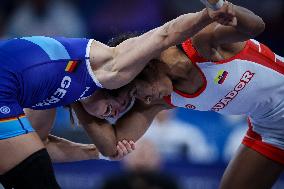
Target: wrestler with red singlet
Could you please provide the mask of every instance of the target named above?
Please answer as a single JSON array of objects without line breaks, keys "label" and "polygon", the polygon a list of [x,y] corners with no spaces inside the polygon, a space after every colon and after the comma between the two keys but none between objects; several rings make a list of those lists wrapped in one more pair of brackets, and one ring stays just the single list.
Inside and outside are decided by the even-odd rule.
[{"label": "wrestler with red singlet", "polygon": [[[96,120],[86,114],[79,104],[74,107],[78,116],[88,128],[93,127],[105,134],[105,138],[112,140],[125,139],[134,141],[140,138],[145,132],[157,113],[163,110],[178,107],[189,108],[204,111],[215,111],[222,114],[246,114],[249,118],[249,129],[235,156],[231,161],[224,174],[220,185],[220,189],[246,189],[264,189],[271,188],[283,170],[284,158],[284,97],[284,76],[284,59],[274,53],[266,46],[252,39],[264,30],[264,24],[261,18],[257,16],[247,9],[226,3],[229,12],[236,16],[233,20],[210,14],[210,16],[220,23],[228,26],[223,26],[217,23],[212,23],[190,39],[178,46],[174,46],[162,52],[161,56],[145,69],[136,79],[133,83],[136,89],[136,97],[146,103],[137,102],[131,110],[115,124],[115,137],[103,130],[108,124],[102,121]],[[103,148],[114,148],[108,145]]]}]

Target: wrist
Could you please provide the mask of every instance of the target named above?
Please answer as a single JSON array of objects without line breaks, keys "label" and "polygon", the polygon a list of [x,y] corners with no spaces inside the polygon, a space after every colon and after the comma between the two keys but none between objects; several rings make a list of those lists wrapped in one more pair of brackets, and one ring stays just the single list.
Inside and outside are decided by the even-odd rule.
[{"label": "wrist", "polygon": [[204,20],[202,22],[206,24],[207,25],[208,25],[214,22],[214,20],[210,17],[209,12],[207,8],[204,8],[201,12],[202,14],[202,18],[200,19]]}]

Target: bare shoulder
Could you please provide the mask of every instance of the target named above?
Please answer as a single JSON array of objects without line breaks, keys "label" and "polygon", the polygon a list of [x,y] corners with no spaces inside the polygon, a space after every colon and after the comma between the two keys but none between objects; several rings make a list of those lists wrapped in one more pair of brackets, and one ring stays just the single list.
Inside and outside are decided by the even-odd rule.
[{"label": "bare shoulder", "polygon": [[101,67],[106,65],[106,63],[112,60],[115,54],[115,48],[111,47],[108,46],[98,41],[94,40],[91,45],[90,54],[89,53],[90,60],[92,64],[91,63],[92,68],[94,71],[100,68]]}]

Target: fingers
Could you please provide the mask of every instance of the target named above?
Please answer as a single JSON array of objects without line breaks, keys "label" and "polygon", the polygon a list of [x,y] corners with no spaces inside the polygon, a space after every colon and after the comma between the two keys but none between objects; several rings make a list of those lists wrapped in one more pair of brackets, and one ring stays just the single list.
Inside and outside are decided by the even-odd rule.
[{"label": "fingers", "polygon": [[122,143],[118,142],[117,148],[118,154],[117,152],[117,156],[122,157],[124,156],[124,152],[122,148],[124,147],[121,148],[121,146],[120,148],[121,144]]},{"label": "fingers", "polygon": [[131,149],[134,150],[136,149],[135,144],[133,141],[130,141]]},{"label": "fingers", "polygon": [[121,141],[123,142],[118,142],[118,145],[123,152],[124,157],[125,156],[129,153],[128,152],[129,147],[131,149],[130,145],[127,141],[126,143],[126,140]]},{"label": "fingers", "polygon": [[228,12],[233,18],[231,20],[228,24],[230,26],[237,26],[237,20],[235,11],[234,6],[232,3],[229,3]]},{"label": "fingers", "polygon": [[127,156],[127,150],[125,146],[124,146],[122,142],[118,142],[116,147],[117,149],[118,154],[117,155],[121,158],[125,156],[126,154]]},{"label": "fingers", "polygon": [[117,155],[111,158],[111,160],[120,160],[124,157],[130,153],[134,150],[135,150],[135,143],[133,141],[129,141],[129,142],[125,140],[121,141],[123,142],[120,141],[118,142],[117,147]]},{"label": "fingers", "polygon": [[237,24],[237,20],[235,12],[234,5],[232,3],[226,2],[225,2],[221,9],[216,11],[211,11],[213,10],[208,9],[209,16],[215,21],[223,25],[232,26],[236,26]]},{"label": "fingers", "polygon": [[232,15],[234,18],[236,16],[234,6],[232,3],[228,3],[228,14]]},{"label": "fingers", "polygon": [[238,24],[237,19],[235,16],[232,21],[227,24],[230,26],[237,26],[237,22]]}]

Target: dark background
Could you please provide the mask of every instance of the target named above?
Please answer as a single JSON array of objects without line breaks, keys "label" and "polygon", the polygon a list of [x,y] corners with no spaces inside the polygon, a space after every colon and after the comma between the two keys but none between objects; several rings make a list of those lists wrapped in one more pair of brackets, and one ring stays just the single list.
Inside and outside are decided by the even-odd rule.
[{"label": "dark background", "polygon": [[[185,110],[179,110],[168,115],[173,120],[162,121],[163,124],[172,128],[162,129],[164,133],[157,129],[147,133],[145,137],[147,142],[140,142],[146,145],[147,157],[138,156],[126,160],[121,163],[116,162],[90,161],[76,163],[55,165],[58,180],[64,188],[100,188],[110,175],[119,175],[123,177],[123,173],[132,171],[138,160],[145,159],[145,166],[154,162],[149,169],[153,171],[160,171],[173,176],[181,188],[203,189],[216,188],[224,168],[240,142],[246,129],[246,118],[239,116],[224,117],[210,112],[200,112]],[[106,0],[102,1],[94,0],[53,0],[0,0],[0,38],[7,38],[23,36],[39,35],[93,38],[105,43],[111,38],[125,32],[132,31],[144,32],[160,25],[182,14],[201,10],[203,6],[198,0]],[[257,39],[268,46],[279,55],[283,55],[284,33],[284,0],[233,0],[232,2],[250,9],[263,18],[266,24],[266,30]],[[53,133],[78,142],[90,142],[80,127],[70,128],[69,115],[64,108],[59,108]],[[284,188],[284,182],[279,182],[275,188]],[[155,163],[154,158],[158,159]],[[152,147],[155,152],[151,151]]]}]

